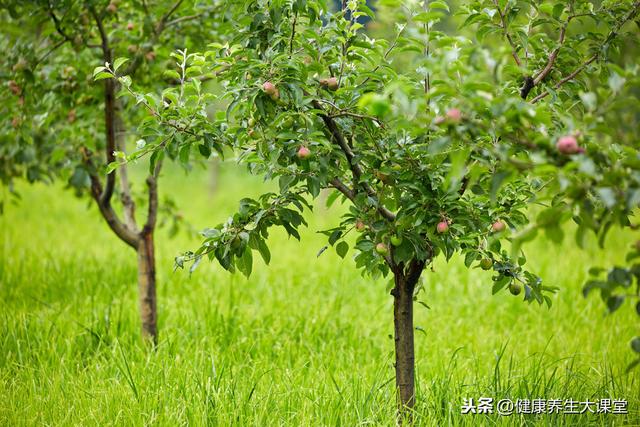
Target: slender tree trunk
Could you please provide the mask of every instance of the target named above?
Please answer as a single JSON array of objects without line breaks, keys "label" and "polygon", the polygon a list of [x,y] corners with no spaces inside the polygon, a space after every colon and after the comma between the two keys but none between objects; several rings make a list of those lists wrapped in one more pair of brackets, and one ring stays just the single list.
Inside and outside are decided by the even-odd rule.
[{"label": "slender tree trunk", "polygon": [[154,245],[153,232],[142,233],[137,250],[138,258],[138,277],[139,299],[139,307],[141,319],[143,337],[152,341],[155,346],[158,342],[156,284]]},{"label": "slender tree trunk", "polygon": [[411,411],[415,404],[415,371],[413,309],[413,292],[415,283],[409,283],[406,276],[402,273],[394,275],[395,287],[392,293],[394,297],[394,328],[395,350],[395,363],[397,398],[400,420],[411,416]]}]

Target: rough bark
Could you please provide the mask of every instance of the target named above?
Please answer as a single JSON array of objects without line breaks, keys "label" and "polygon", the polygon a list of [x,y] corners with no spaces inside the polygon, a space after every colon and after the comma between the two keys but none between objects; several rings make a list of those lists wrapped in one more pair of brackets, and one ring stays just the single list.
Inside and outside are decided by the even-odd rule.
[{"label": "rough bark", "polygon": [[412,412],[415,405],[415,362],[414,339],[413,310],[413,294],[417,283],[424,266],[424,262],[412,261],[406,269],[401,266],[394,270],[395,288],[391,291],[394,298],[394,326],[396,385],[399,422],[412,419]]},{"label": "rough bark", "polygon": [[137,250],[138,260],[138,277],[139,299],[139,309],[140,313],[143,337],[152,341],[155,346],[158,342],[157,315],[156,282],[154,244],[153,233],[146,233],[141,236]]}]

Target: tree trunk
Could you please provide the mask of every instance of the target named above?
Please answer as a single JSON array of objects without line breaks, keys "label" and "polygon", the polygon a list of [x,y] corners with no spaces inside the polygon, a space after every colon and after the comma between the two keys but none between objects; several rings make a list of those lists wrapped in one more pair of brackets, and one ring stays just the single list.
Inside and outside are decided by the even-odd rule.
[{"label": "tree trunk", "polygon": [[394,274],[395,286],[392,293],[394,297],[394,318],[395,360],[397,399],[400,421],[410,416],[415,403],[414,328],[413,323],[413,294],[415,282],[411,284],[403,273]]},{"label": "tree trunk", "polygon": [[139,306],[142,328],[142,333],[143,337],[152,341],[155,347],[158,343],[157,320],[157,310],[156,287],[154,247],[153,232],[146,232],[141,235],[140,241],[137,249],[138,259],[138,276],[139,298]]}]

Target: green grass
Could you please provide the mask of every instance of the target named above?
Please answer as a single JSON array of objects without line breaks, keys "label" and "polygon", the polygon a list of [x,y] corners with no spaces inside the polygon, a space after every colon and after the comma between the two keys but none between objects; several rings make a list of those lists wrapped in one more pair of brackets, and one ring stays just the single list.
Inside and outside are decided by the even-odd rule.
[{"label": "green grass", "polygon": [[[227,274],[216,265],[203,263],[191,277],[184,271],[173,272],[173,258],[179,251],[196,247],[199,237],[184,233],[170,240],[165,229],[158,232],[158,258],[160,347],[150,353],[139,340],[134,253],[111,234],[93,206],[58,186],[20,186],[23,201],[0,216],[0,425],[194,425],[245,426],[394,425],[392,302],[385,280],[374,281],[360,276],[349,256],[343,261],[331,249],[317,259],[316,254],[326,241],[315,231],[336,224],[335,211],[317,207],[299,244],[276,231],[271,237],[272,263],[268,268],[259,261],[250,280]],[[560,248],[542,239],[527,247],[530,266],[550,284],[562,287],[551,309],[527,304],[505,292],[491,297],[491,274],[478,269],[466,270],[458,258],[447,264],[441,259],[424,275],[425,292],[420,296],[432,309],[416,304],[418,393],[416,420],[418,425],[640,425],[640,368],[627,375],[624,370],[633,357],[628,340],[637,334],[638,323],[628,302],[614,316],[606,316],[599,297],[582,298],[580,290],[590,264],[610,265],[622,259],[630,239],[613,233],[609,252],[601,252],[592,242],[587,252],[572,248],[570,239]],[[222,168],[218,192],[212,197],[207,190],[208,175],[200,170],[188,178],[176,170],[165,173],[162,190],[173,194],[197,229],[218,223],[234,211],[241,197],[269,187],[226,164]],[[629,415],[587,415],[499,417],[459,415],[463,397],[584,399],[621,398],[629,400]]]}]

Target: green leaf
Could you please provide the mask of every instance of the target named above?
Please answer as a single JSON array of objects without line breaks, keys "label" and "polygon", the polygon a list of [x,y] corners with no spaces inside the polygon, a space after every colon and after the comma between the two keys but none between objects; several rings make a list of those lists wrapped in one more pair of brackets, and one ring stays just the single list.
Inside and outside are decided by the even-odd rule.
[{"label": "green leaf", "polygon": [[338,255],[342,258],[344,258],[348,252],[349,246],[345,241],[341,241],[336,247],[336,251]]},{"label": "green leaf", "polygon": [[120,57],[115,60],[113,64],[113,70],[114,72],[118,70],[123,64],[129,60],[128,58],[124,57]]}]

